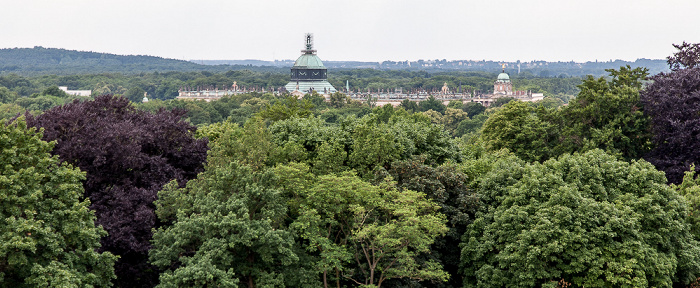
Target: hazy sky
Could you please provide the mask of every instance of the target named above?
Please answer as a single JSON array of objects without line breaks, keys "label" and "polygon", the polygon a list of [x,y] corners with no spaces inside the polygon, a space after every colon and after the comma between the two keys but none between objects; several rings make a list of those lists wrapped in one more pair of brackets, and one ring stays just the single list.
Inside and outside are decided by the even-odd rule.
[{"label": "hazy sky", "polygon": [[535,60],[560,61],[606,61],[612,59],[634,60],[638,58],[662,59],[675,51],[671,43],[700,42],[700,0],[464,0],[459,1],[375,0],[320,0],[316,1],[272,0],[237,1],[232,0],[12,0],[3,2],[0,20],[0,48],[28,47],[39,46],[121,54],[138,54],[180,59],[230,60],[237,59],[297,59],[303,46],[303,33],[314,33],[316,48],[321,59],[370,61],[423,59],[528,61]]}]

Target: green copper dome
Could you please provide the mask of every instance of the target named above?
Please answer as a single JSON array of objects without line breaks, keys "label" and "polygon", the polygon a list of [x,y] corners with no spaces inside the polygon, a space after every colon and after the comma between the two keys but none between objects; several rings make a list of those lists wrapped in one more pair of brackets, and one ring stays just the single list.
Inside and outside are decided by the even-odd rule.
[{"label": "green copper dome", "polygon": [[510,80],[508,74],[504,73],[500,73],[497,78],[497,80],[508,81]]},{"label": "green copper dome", "polygon": [[318,69],[325,69],[325,68],[322,62],[319,57],[313,54],[302,54],[296,61],[293,68],[297,68]]}]

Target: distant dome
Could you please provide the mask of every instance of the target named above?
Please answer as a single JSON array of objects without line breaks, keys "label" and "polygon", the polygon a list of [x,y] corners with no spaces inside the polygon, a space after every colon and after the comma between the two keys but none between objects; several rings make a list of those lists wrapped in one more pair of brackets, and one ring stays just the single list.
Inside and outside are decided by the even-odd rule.
[{"label": "distant dome", "polygon": [[319,57],[313,54],[302,54],[296,61],[294,65],[295,68],[321,69],[325,69],[325,68],[322,62]]},{"label": "distant dome", "polygon": [[504,73],[500,73],[497,78],[497,80],[501,80],[504,81],[508,80],[508,81],[510,80],[508,74]]}]

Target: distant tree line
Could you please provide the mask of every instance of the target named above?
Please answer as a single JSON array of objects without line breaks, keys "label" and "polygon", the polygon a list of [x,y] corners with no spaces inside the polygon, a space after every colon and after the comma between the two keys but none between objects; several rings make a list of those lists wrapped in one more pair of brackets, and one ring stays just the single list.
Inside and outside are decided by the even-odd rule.
[{"label": "distant tree line", "polygon": [[[102,73],[116,73],[135,74],[152,72],[185,71],[205,71],[215,73],[220,73],[232,70],[252,70],[257,72],[288,73],[293,61],[286,61],[288,67],[281,67],[278,63],[252,60],[246,61],[188,61],[141,55],[118,55],[105,53],[49,48],[38,46],[32,48],[20,48],[0,49],[0,72],[5,73],[14,73],[26,76],[32,76],[52,74],[63,75]],[[583,63],[569,61],[547,62],[549,61],[512,62],[508,63],[508,74],[520,74],[527,77],[559,78],[580,77],[587,75],[602,76],[606,75],[605,69],[611,69],[628,65],[634,68],[645,67],[655,74],[669,71],[663,60],[639,59],[635,61],[612,60],[606,61],[590,61]],[[487,60],[437,60],[428,60],[408,61],[360,62],[354,61],[326,61],[326,66],[334,71],[369,68],[378,70],[411,71],[427,71],[431,73],[456,72],[500,72],[502,62]],[[255,64],[245,64],[227,65],[222,63],[257,63]]]}]

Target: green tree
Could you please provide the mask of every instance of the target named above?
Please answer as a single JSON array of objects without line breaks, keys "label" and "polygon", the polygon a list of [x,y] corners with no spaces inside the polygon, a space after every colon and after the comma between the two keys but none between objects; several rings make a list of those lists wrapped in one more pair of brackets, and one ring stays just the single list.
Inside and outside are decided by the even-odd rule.
[{"label": "green tree", "polygon": [[685,197],[688,203],[690,211],[687,218],[687,222],[690,224],[691,232],[695,235],[696,239],[700,239],[700,178],[695,175],[697,174],[695,165],[691,165],[690,170],[685,173],[682,183],[677,185],[671,184],[672,188]]},{"label": "green tree", "polygon": [[320,175],[334,173],[338,173],[349,169],[347,166],[347,153],[345,145],[343,143],[336,140],[330,140],[332,141],[325,142],[320,145],[317,150],[317,155],[312,164],[314,173]]},{"label": "green tree", "polygon": [[235,126],[231,127],[220,134],[216,140],[210,144],[211,149],[207,158],[207,165],[212,166],[222,165],[224,166],[233,161],[237,161],[244,165],[250,166],[254,170],[258,171],[273,165],[273,160],[277,151],[277,146],[271,142],[271,136],[264,123],[260,118],[250,118],[242,128]]},{"label": "green tree", "polygon": [[534,102],[531,104],[537,106],[542,106],[546,108],[556,108],[564,105],[564,104],[563,100],[559,98],[550,97],[546,97],[540,101]]},{"label": "green tree", "polygon": [[21,114],[26,111],[25,109],[18,105],[10,103],[6,104],[0,104],[0,119],[8,119],[13,118]]},{"label": "green tree", "polygon": [[[321,173],[328,173],[332,171],[341,171],[345,169],[344,165],[347,157],[347,147],[351,140],[348,132],[335,125],[327,125],[321,118],[317,117],[301,118],[295,117],[273,123],[269,128],[272,137],[271,142],[280,147],[286,147],[291,150],[299,148],[298,152],[281,154],[276,161],[281,162],[298,161],[304,158],[314,167],[314,171]],[[300,155],[301,152],[306,155]]]},{"label": "green tree", "polygon": [[350,103],[351,99],[346,95],[340,92],[335,92],[337,93],[332,93],[330,96],[330,106],[336,108],[342,108],[346,106]]},{"label": "green tree", "polygon": [[513,101],[517,101],[515,98],[511,97],[501,97],[497,99],[489,106],[492,108],[504,106],[504,105]]},{"label": "green tree", "polygon": [[526,161],[540,161],[548,159],[551,155],[551,150],[552,142],[556,132],[554,125],[542,120],[540,116],[548,111],[542,108],[536,109],[524,102],[518,101],[512,101],[507,104],[490,116],[483,125],[481,137],[488,149],[494,151],[507,148]]},{"label": "green tree", "polygon": [[477,115],[478,115],[482,113],[487,109],[480,103],[476,102],[467,102],[469,103],[465,103],[462,107],[462,110],[468,114],[468,117],[472,118]]},{"label": "green tree", "polygon": [[5,104],[14,102],[18,97],[17,93],[14,92],[5,87],[0,86],[0,104]]},{"label": "green tree", "polygon": [[352,144],[348,159],[351,167],[356,169],[364,177],[376,167],[387,166],[394,161],[407,159],[414,155],[425,155],[428,161],[439,164],[449,160],[459,160],[459,151],[447,132],[439,125],[431,124],[429,120],[420,113],[408,115],[406,111],[399,109],[386,123],[379,120],[378,115],[373,113],[358,120],[352,131]]},{"label": "green tree", "polygon": [[441,101],[437,99],[433,96],[429,96],[426,100],[422,101],[418,104],[421,111],[426,112],[424,111],[433,110],[442,113],[445,111],[446,107]]},{"label": "green tree", "polygon": [[138,87],[133,87],[129,89],[128,89],[124,95],[124,96],[132,102],[137,103],[141,103],[143,100],[145,91],[142,88]]},{"label": "green tree", "polygon": [[310,188],[298,190],[301,203],[298,209],[299,216],[293,226],[308,243],[307,248],[310,252],[317,252],[320,258],[316,265],[323,275],[324,286],[328,287],[328,272],[334,272],[338,288],[342,278],[364,287],[380,287],[387,279],[404,278],[445,281],[448,276],[434,260],[418,264],[415,257],[427,251],[436,238],[444,234],[447,230],[444,216],[437,212],[439,207],[425,198],[425,194],[409,190],[399,191],[393,182],[385,182],[377,186],[365,182],[353,174],[345,173],[340,175],[330,175],[320,176]]},{"label": "green tree", "polygon": [[89,209],[89,200],[80,200],[83,194],[82,181],[86,178],[80,170],[65,163],[61,164],[57,156],[50,156],[54,143],[48,143],[41,140],[42,136],[35,128],[28,129],[22,117],[10,123],[0,120],[0,186],[1,195],[0,200],[0,287],[110,287],[111,281],[115,276],[113,266],[117,258],[109,252],[98,252],[100,238],[108,234],[100,227],[95,227],[95,213]]},{"label": "green tree", "polygon": [[62,98],[66,98],[68,97],[68,93],[67,95],[66,92],[58,88],[59,87],[54,85],[45,89],[41,94],[44,95],[48,95],[57,97]]},{"label": "green tree", "polygon": [[302,97],[302,101],[308,101],[313,104],[316,109],[328,107],[328,105],[324,96],[320,95],[317,91],[313,90],[311,94],[306,94]]},{"label": "green tree", "polygon": [[447,108],[458,109],[460,109],[460,111],[463,107],[463,102],[460,100],[453,100],[448,103]]},{"label": "green tree", "polygon": [[45,96],[41,95],[36,97],[25,97],[17,98],[14,103],[28,110],[33,111],[42,111],[47,110],[55,106],[64,104],[64,99],[53,96]]},{"label": "green tree", "polygon": [[464,110],[458,109],[446,108],[444,115],[441,120],[441,124],[443,124],[446,130],[447,130],[453,135],[455,135],[457,130],[458,126],[463,120],[468,119],[468,114],[463,111]]},{"label": "green tree", "polygon": [[[159,287],[236,287],[240,284],[250,287],[284,287],[284,272],[286,267],[298,262],[298,256],[293,252],[294,236],[284,228],[284,220],[287,210],[286,203],[279,190],[274,187],[275,175],[270,172],[257,172],[237,162],[230,162],[224,165],[210,166],[194,180],[189,181],[185,188],[177,189],[176,185],[170,185],[160,192],[157,204],[157,213],[168,221],[175,212],[175,221],[171,226],[158,229],[153,236],[153,249],[149,251],[151,263],[166,270],[161,274]],[[180,203],[184,209],[174,209],[169,206],[173,203]]]},{"label": "green tree", "polygon": [[408,99],[404,99],[400,104],[399,107],[401,107],[405,109],[407,111],[414,113],[420,111],[417,103]]},{"label": "green tree", "polygon": [[[394,162],[388,171],[374,174],[378,181],[386,179],[390,176],[397,181],[397,187],[401,190],[410,190],[425,193],[427,198],[440,206],[440,212],[446,216],[449,229],[445,235],[436,239],[430,249],[430,253],[418,258],[416,262],[421,263],[432,259],[439,262],[451,276],[448,282],[444,283],[445,287],[458,287],[462,285],[458,270],[460,263],[459,255],[454,253],[454,249],[459,246],[460,240],[478,207],[479,203],[474,191],[468,188],[468,179],[466,175],[460,172],[455,165],[445,164],[434,167],[425,162],[425,157],[418,156],[407,160]],[[437,287],[435,283],[430,282],[422,284],[427,287]],[[389,286],[399,286],[397,282]],[[410,287],[418,287],[414,282]]]},{"label": "green tree", "polygon": [[200,126],[195,132],[195,137],[199,139],[206,137],[209,141],[209,143],[214,143],[223,135],[228,131],[234,130],[239,128],[237,124],[227,120],[224,121],[207,125]]},{"label": "green tree", "polygon": [[443,123],[443,115],[440,113],[432,109],[421,113],[424,115],[429,119],[430,119],[430,122],[435,124],[439,124]]},{"label": "green tree", "polygon": [[579,87],[582,91],[560,112],[561,130],[556,149],[557,154],[588,150],[597,148],[602,149],[611,154],[628,159],[638,159],[647,152],[651,150],[652,146],[649,117],[644,115],[643,105],[640,101],[639,91],[648,73],[646,68],[632,68],[628,67],[621,67],[619,71],[611,69],[606,69],[612,77],[611,81],[602,78],[587,77]]},{"label": "green tree", "polygon": [[489,117],[483,114],[478,114],[470,119],[466,119],[458,123],[454,136],[459,137],[463,137],[461,136],[471,134],[473,135],[477,133],[481,128],[488,118]]},{"label": "green tree", "polygon": [[666,184],[664,174],[645,161],[623,162],[597,148],[582,154],[566,155],[545,162],[529,164],[507,158],[501,160],[481,178],[479,192],[484,208],[462,238],[462,266],[464,273],[464,287],[524,287],[555,286],[557,282],[564,281],[576,287],[667,287],[689,284],[700,275],[700,243],[694,238],[686,221],[688,210],[685,200]]},{"label": "green tree", "polygon": [[267,107],[258,114],[264,119],[269,119],[272,121],[277,121],[287,119],[293,117],[300,117],[302,118],[312,116],[312,110],[314,106],[309,99],[299,99],[295,96],[286,96],[283,100],[277,102],[272,105],[267,105]]}]

